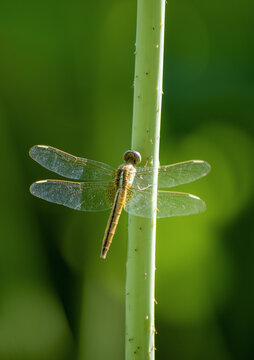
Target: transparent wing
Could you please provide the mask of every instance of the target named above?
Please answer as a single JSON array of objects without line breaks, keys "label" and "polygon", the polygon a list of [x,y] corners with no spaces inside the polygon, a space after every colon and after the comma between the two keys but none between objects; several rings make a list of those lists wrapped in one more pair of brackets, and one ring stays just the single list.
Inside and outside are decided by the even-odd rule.
[{"label": "transparent wing", "polygon": [[98,211],[110,209],[113,201],[115,192],[113,184],[89,183],[74,182],[58,180],[41,180],[43,181],[38,181],[32,184],[29,191],[34,195],[45,200],[55,203],[63,205],[76,210],[87,211]]},{"label": "transparent wing", "polygon": [[[206,206],[202,199],[198,197],[191,194],[176,192],[162,191],[158,191],[157,204],[157,218],[169,217],[174,216],[181,216],[199,213],[205,210]],[[131,189],[125,206],[125,210],[130,214],[142,217],[150,218],[152,215],[152,191],[149,189],[143,190]]]},{"label": "transparent wing", "polygon": [[[170,165],[163,166],[159,167],[158,172],[158,188],[168,188],[192,182],[206,175],[210,170],[210,166],[207,162],[200,160],[189,160],[191,161],[182,162]],[[152,185],[153,181],[153,177],[154,167],[141,167],[136,169],[137,170],[133,185],[133,186],[141,189],[147,186]]]},{"label": "transparent wing", "polygon": [[41,165],[46,168],[62,176],[69,178],[81,180],[101,180],[108,181],[112,180],[114,173],[114,169],[108,165],[103,163],[87,159],[74,156],[52,147],[43,145],[35,145],[30,149],[29,154],[33,160],[37,161]]}]

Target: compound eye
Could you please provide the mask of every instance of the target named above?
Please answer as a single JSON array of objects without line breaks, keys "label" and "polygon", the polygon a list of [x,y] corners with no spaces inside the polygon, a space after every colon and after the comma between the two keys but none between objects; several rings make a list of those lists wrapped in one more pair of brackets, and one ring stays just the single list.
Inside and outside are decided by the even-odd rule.
[{"label": "compound eye", "polygon": [[129,150],[124,153],[124,160],[127,162],[129,162],[136,165],[137,164],[141,162],[141,156],[139,152],[135,151],[134,151]]}]

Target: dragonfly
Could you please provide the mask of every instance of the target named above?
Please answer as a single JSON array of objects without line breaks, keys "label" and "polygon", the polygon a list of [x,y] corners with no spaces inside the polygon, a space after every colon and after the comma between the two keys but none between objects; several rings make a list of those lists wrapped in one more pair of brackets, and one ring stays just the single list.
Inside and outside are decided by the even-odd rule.
[{"label": "dragonfly", "polygon": [[[42,145],[34,145],[29,152],[31,158],[47,169],[63,177],[80,181],[58,180],[51,179],[36,181],[30,187],[30,192],[35,196],[53,203],[60,204],[76,210],[87,211],[99,211],[111,209],[102,244],[101,257],[105,259],[113,238],[123,208],[129,214],[146,218],[150,218],[154,215],[153,195],[153,188],[155,168],[150,166],[136,167],[141,161],[141,155],[136,151],[129,150],[124,153],[124,163],[116,169],[104,163],[84,158],[74,156],[50,146]],[[158,190],[157,194],[156,217],[160,218],[196,214],[204,211],[206,207],[204,201],[197,196],[187,193]],[[158,188],[169,188],[192,182],[206,175],[210,170],[210,166],[206,161],[198,160],[191,160],[170,165],[160,166],[158,170]]]}]

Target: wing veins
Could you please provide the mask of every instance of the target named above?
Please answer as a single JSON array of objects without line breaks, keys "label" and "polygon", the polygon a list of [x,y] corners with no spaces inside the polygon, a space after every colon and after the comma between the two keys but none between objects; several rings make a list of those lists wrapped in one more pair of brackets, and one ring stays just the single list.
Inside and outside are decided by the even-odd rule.
[{"label": "wing veins", "polygon": [[[157,196],[157,218],[176,216],[181,216],[199,213],[205,210],[205,204],[202,199],[194,195],[188,193],[167,191],[158,191]],[[125,210],[129,213],[133,215],[142,217],[151,218],[153,213],[152,194],[152,190],[150,189],[140,190],[131,188],[129,196],[125,206]]]},{"label": "wing veins", "polygon": [[[161,166],[158,169],[158,188],[168,188],[192,182],[206,175],[210,170],[210,166],[207,162],[199,160],[192,160],[169,165]],[[137,170],[133,185],[139,188],[145,187],[147,185],[153,185],[153,175],[155,168],[153,167],[140,167],[142,168],[137,168]]]},{"label": "wing veins", "polygon": [[30,192],[34,195],[45,200],[72,208],[72,209],[84,211],[100,211],[110,209],[112,206],[112,200],[114,196],[114,184],[90,182],[73,182],[69,181],[48,179],[49,180],[43,180],[33,183],[30,188]]},{"label": "wing veins", "polygon": [[111,178],[111,180],[115,171],[112,167],[106,164],[97,161],[79,157],[72,155],[55,148],[49,146],[41,145],[36,145],[30,149],[29,153],[32,159],[36,161],[41,165],[46,168],[62,176],[69,178],[80,180],[105,180]]}]

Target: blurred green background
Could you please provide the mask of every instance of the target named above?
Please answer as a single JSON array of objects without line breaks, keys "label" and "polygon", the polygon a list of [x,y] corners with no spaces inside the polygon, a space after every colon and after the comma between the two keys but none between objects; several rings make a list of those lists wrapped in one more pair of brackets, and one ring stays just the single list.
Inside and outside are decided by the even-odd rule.
[{"label": "blurred green background", "polygon": [[[2,153],[1,159],[0,246],[0,360],[7,360],[84,360],[118,360],[124,358],[124,312],[125,266],[127,243],[127,215],[123,214],[106,262],[99,258],[100,250],[108,213],[81,213],[34,198],[28,192],[30,184],[36,180],[56,177],[28,158],[28,149],[35,144],[51,145],[73,154],[105,162],[117,167],[122,161],[122,153],[130,148],[131,140],[135,29],[136,25],[136,0],[60,1],[3,0],[0,5],[0,138]],[[200,196],[207,202],[207,212],[198,216],[158,220],[157,242],[156,325],[158,333],[156,359],[192,360],[254,360],[253,336],[254,332],[254,236],[253,232],[254,124],[254,62],[253,39],[254,31],[253,0],[235,1],[171,1],[167,5],[164,74],[164,88],[160,159],[162,165],[192,159],[205,159],[212,165],[212,172],[205,178],[180,189]]]}]

